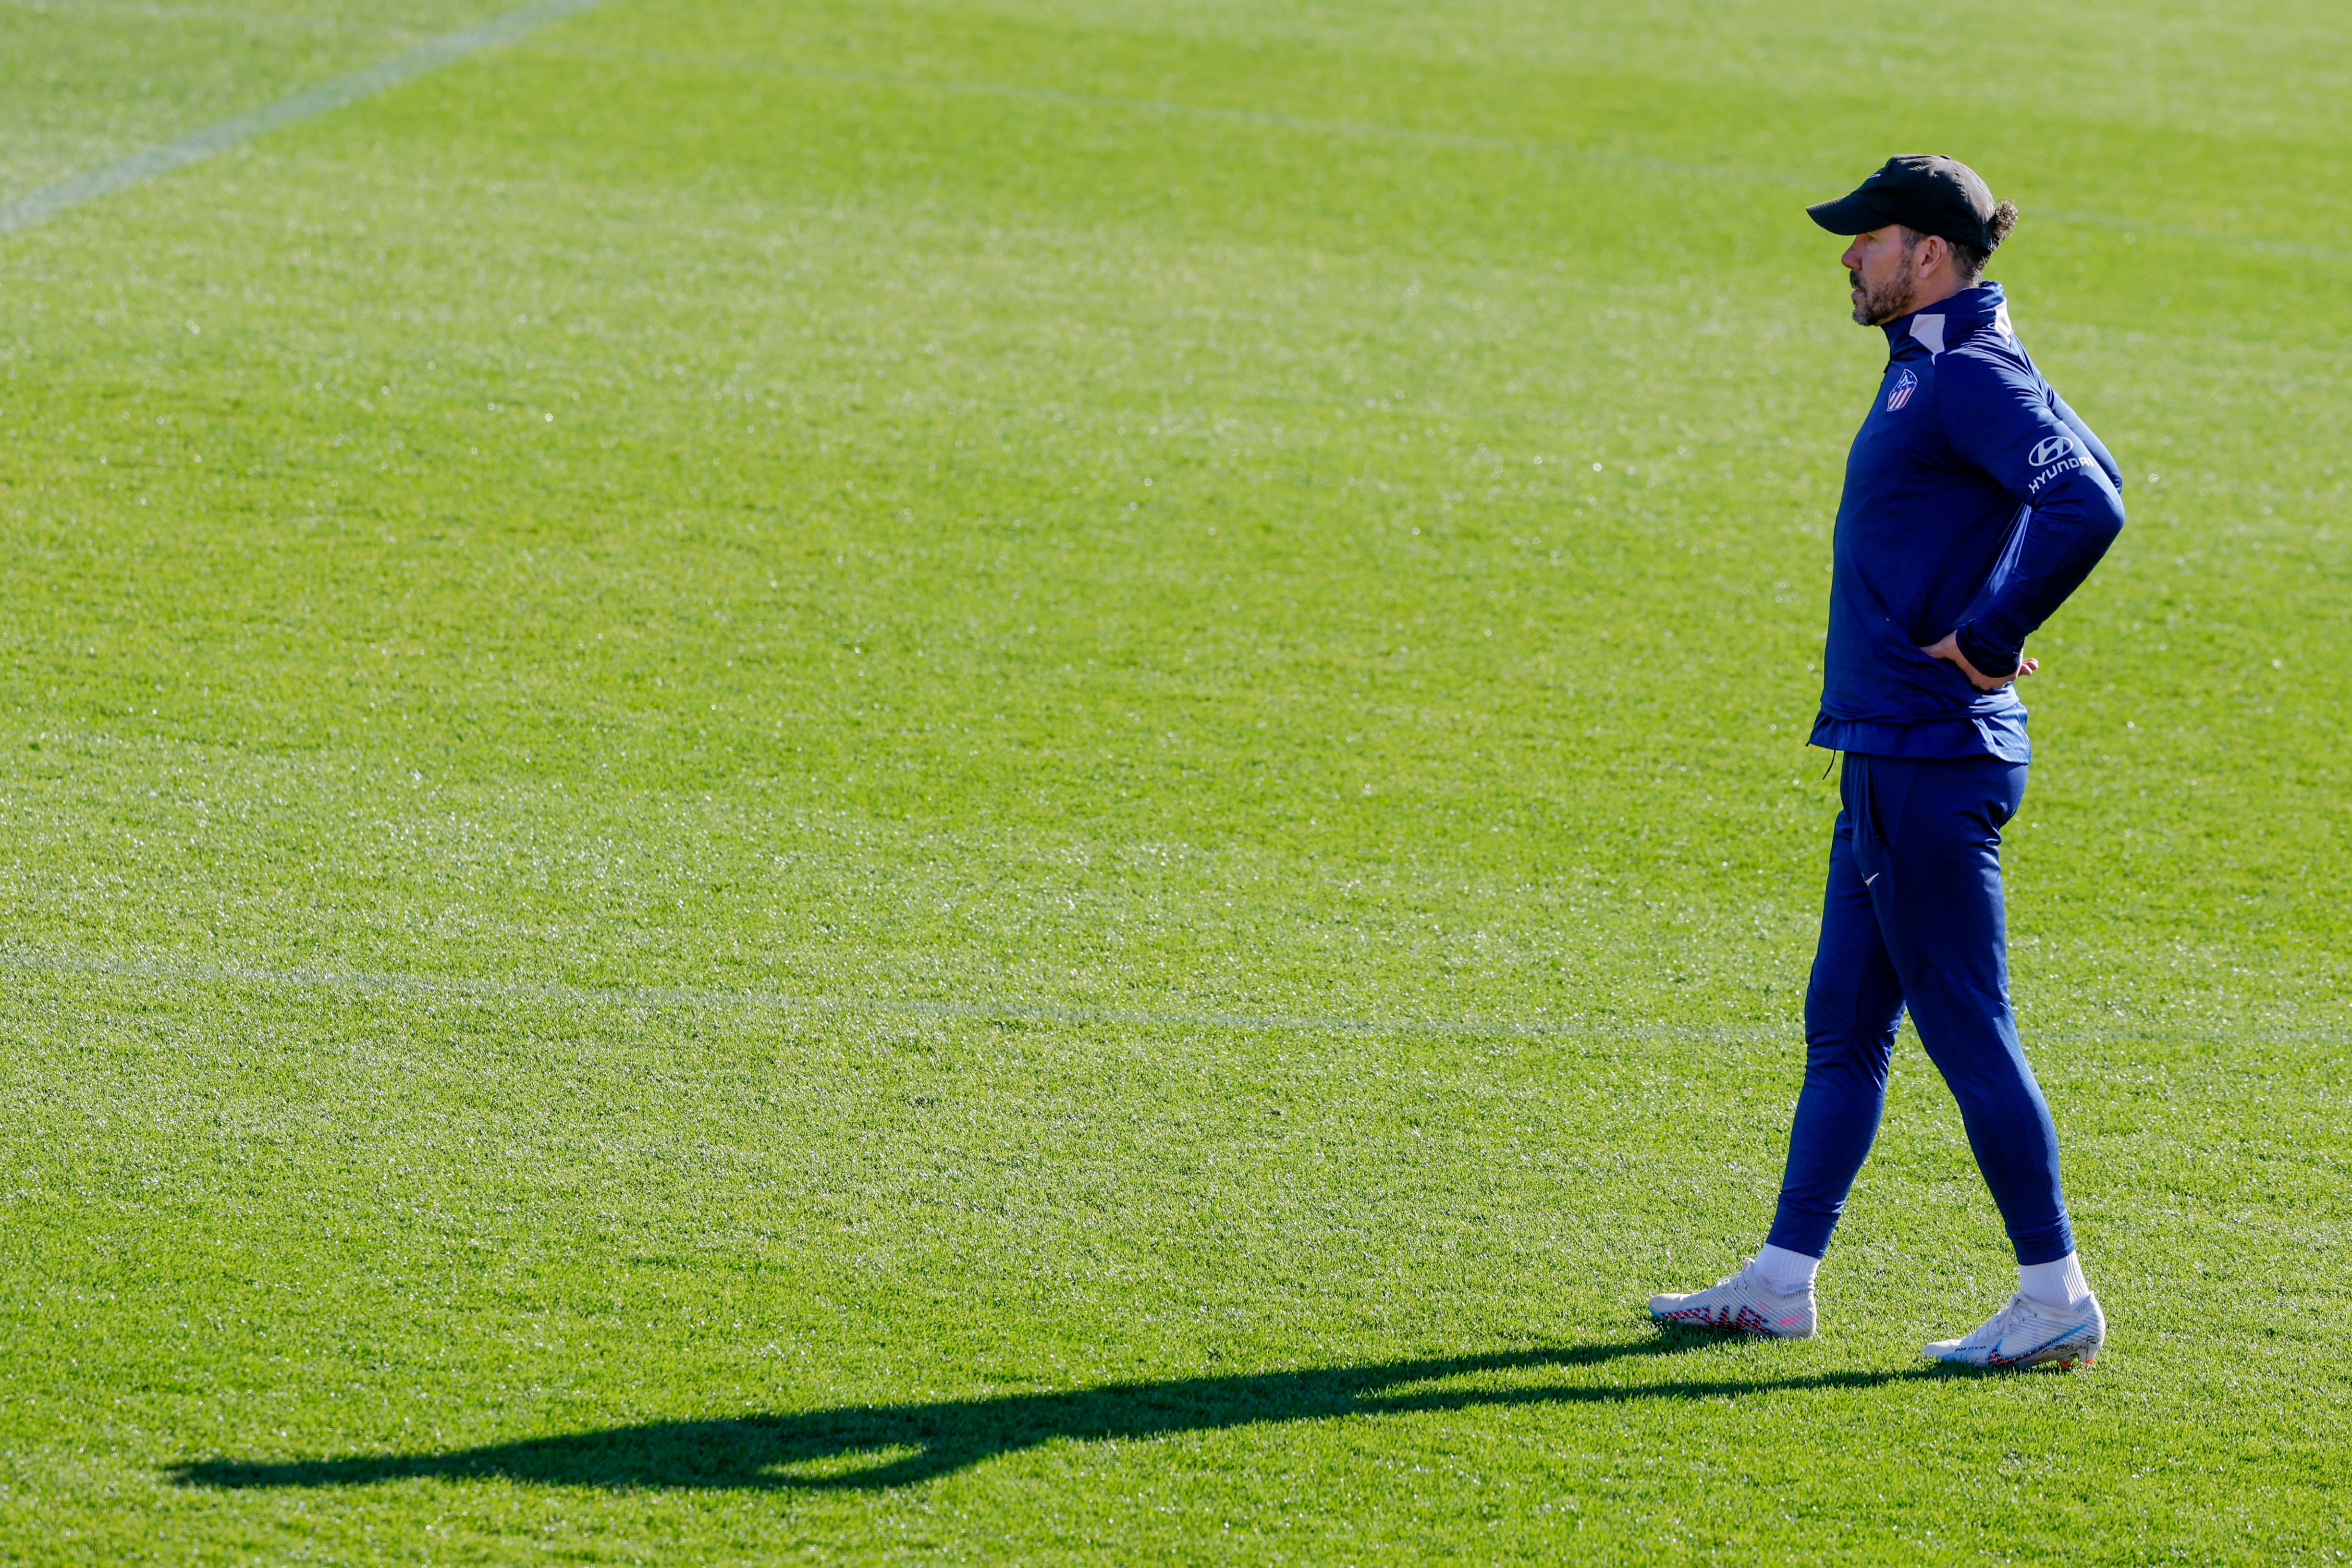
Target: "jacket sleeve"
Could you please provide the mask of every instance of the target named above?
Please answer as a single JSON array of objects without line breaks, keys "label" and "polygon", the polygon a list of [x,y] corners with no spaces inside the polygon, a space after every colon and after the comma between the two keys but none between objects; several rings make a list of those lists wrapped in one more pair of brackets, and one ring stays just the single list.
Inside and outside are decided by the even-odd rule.
[{"label": "jacket sleeve", "polygon": [[2082,419],[2052,388],[2046,394],[2052,408],[2067,426],[2098,464],[2116,491],[2123,488],[2123,477],[2119,467],[2104,444]]},{"label": "jacket sleeve", "polygon": [[1937,402],[1946,434],[1953,448],[2032,511],[2006,576],[1977,616],[1955,629],[1960,650],[1979,670],[2003,675],[2017,668],[2027,639],[2087,577],[2124,526],[2119,470],[2102,442],[2031,370],[2000,356],[1957,350],[1943,356],[1937,369]]}]

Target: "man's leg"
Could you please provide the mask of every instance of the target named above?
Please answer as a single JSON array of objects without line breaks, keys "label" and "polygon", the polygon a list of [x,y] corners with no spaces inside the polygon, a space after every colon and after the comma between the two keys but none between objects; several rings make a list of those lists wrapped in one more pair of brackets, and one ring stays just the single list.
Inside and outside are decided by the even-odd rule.
[{"label": "man's leg", "polygon": [[1989,759],[1875,764],[1882,782],[1874,803],[1883,872],[1873,879],[1871,893],[1893,963],[1923,1044],[1958,1103],[1970,1144],[2023,1266],[2064,1259],[2074,1248],[2061,1185],[2055,1127],[2018,1037],[2008,992],[2004,900],[1999,857],[2000,832],[2021,801],[2027,768]]},{"label": "man's leg", "polygon": [[[1853,812],[1842,810],[1833,833],[1822,924],[1804,1009],[1808,1046],[1806,1074],[1792,1120],[1784,1180],[1768,1246],[1815,1259],[1822,1258],[1853,1183],[1870,1149],[1883,1113],[1891,1050],[1904,1002],[1900,984],[1882,938],[1869,888],[1855,856]],[[1847,758],[1849,773],[1866,766],[1870,759]]]},{"label": "man's leg", "polygon": [[2106,1319],[2076,1259],[2061,1184],[2054,1125],[2019,1041],[2008,994],[1999,835],[2022,799],[2026,768],[1989,759],[1884,765],[1874,812],[1884,838],[1882,872],[1871,883],[1880,922],[1923,1044],[1956,1097],[1973,1151],[2004,1220],[2020,1262],[2020,1291],[1973,1332],[1925,1347],[1934,1359],[1984,1367],[2088,1364],[2105,1343]]},{"label": "man's leg", "polygon": [[[1654,1296],[1649,1310],[1661,1321],[1781,1338],[1809,1338],[1817,1324],[1811,1281],[1853,1181],[1874,1137],[1883,1108],[1887,1065],[1902,1001],[1862,870],[1856,864],[1852,810],[1842,812],[1833,833],[1822,923],[1807,1002],[1808,1063],[1790,1135],[1790,1152],[1778,1215],[1764,1248],[1748,1267],[1703,1291]],[[1848,758],[1848,779],[1863,759]]]}]

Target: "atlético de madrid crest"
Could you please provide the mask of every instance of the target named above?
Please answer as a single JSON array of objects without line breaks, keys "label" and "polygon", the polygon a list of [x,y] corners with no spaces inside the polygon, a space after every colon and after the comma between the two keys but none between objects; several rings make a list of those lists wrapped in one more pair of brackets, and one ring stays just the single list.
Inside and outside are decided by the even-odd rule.
[{"label": "atl\u00e9tico de madrid crest", "polygon": [[1887,412],[1901,410],[1912,397],[1919,384],[1915,373],[1906,368],[1903,372],[1888,394],[1885,405]]}]

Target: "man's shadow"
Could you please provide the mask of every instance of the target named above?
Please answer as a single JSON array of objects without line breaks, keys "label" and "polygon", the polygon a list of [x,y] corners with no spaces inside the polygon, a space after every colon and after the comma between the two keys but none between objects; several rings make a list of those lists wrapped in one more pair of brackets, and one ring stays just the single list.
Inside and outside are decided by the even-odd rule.
[{"label": "man's shadow", "polygon": [[639,1425],[436,1453],[368,1455],[280,1462],[210,1459],[179,1466],[173,1479],[184,1486],[236,1489],[346,1486],[416,1478],[490,1479],[557,1486],[668,1489],[885,1489],[918,1483],[1056,1440],[1134,1440],[1261,1424],[1528,1405],[1590,1405],[1731,1396],[1778,1389],[1858,1389],[1949,1373],[1939,1366],[1772,1378],[1728,1377],[1609,1385],[1540,1383],[1502,1387],[1423,1386],[1475,1374],[1560,1369],[1678,1353],[1706,1342],[1675,1332],[1643,1342],[1527,1349],[1453,1357],[1109,1385],[1081,1390]]}]

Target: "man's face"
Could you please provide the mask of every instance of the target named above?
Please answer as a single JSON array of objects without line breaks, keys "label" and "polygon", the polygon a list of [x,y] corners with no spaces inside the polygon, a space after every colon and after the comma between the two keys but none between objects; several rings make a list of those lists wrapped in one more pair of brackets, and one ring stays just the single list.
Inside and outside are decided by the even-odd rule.
[{"label": "man's face", "polygon": [[1840,260],[1848,271],[1852,287],[1853,320],[1860,325],[1878,325],[1907,313],[1916,289],[1915,246],[1906,246],[1905,230],[1899,226],[1889,226],[1854,237]]}]

